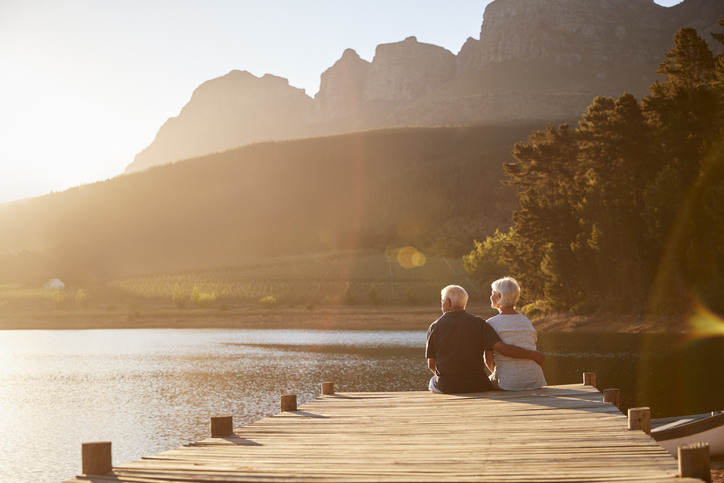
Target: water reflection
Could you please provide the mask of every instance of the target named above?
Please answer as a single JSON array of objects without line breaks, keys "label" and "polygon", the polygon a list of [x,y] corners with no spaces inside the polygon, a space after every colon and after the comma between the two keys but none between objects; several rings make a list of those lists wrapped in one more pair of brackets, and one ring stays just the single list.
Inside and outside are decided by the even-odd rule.
[{"label": "water reflection", "polygon": [[[429,376],[424,357],[425,331],[179,330],[108,330],[104,331],[0,331],[0,481],[60,481],[80,472],[80,447],[83,442],[112,440],[115,463],[127,462],[207,437],[209,416],[232,414],[237,427],[278,412],[280,394],[295,393],[301,405],[319,394],[319,382],[334,381],[338,392],[425,390]],[[655,417],[724,409],[724,344],[722,339],[703,340],[688,345],[682,337],[627,335],[540,334],[539,347],[549,355],[544,369],[549,384],[579,383],[582,371],[596,371],[599,389],[620,387],[622,408],[649,405]]]}]

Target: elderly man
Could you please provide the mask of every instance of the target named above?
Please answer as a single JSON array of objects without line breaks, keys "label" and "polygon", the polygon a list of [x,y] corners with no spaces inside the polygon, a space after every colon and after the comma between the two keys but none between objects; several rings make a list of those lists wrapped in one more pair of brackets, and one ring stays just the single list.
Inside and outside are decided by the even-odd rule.
[{"label": "elderly man", "polygon": [[451,285],[441,290],[442,316],[430,325],[427,334],[426,354],[429,368],[434,374],[429,383],[429,390],[435,393],[451,393],[455,394],[488,391],[494,389],[485,371],[484,354],[485,350],[495,350],[508,357],[533,360],[542,366],[545,356],[539,352],[503,343],[493,328],[482,319],[465,311],[469,295],[461,286]]}]

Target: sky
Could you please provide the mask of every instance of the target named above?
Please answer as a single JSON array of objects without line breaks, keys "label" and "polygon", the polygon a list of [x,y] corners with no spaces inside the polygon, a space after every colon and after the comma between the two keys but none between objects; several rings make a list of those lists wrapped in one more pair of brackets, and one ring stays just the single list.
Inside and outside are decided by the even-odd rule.
[{"label": "sky", "polygon": [[[414,35],[419,41],[445,47],[456,55],[468,37],[479,38],[484,10],[488,0],[37,0],[0,0],[0,203],[36,196],[118,176],[133,160],[134,156],[152,142],[159,128],[168,118],[177,116],[198,85],[236,69],[248,71],[258,77],[268,73],[287,78],[292,86],[303,88],[312,98],[319,89],[320,75],[339,59],[346,48],[352,48],[364,59],[372,62],[377,44],[397,42]],[[659,5],[672,6],[681,0],[655,0]]]}]

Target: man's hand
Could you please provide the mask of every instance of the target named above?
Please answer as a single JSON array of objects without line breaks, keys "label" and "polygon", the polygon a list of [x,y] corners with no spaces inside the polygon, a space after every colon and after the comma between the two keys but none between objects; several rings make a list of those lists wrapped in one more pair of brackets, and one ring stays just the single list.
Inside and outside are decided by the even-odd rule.
[{"label": "man's hand", "polygon": [[429,358],[428,361],[428,367],[433,374],[435,374],[436,367],[435,360],[434,358]]},{"label": "man's hand", "polygon": [[542,367],[545,357],[541,352],[529,350],[516,346],[507,344],[501,341],[499,341],[492,347],[504,356],[521,359],[527,359],[532,360]]}]

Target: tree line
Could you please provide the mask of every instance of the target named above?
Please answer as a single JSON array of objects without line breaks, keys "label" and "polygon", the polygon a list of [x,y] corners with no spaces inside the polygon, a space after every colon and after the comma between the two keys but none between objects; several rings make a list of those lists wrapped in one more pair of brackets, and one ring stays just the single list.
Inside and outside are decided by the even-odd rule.
[{"label": "tree line", "polygon": [[[715,56],[693,27],[679,30],[657,71],[663,80],[654,82],[643,100],[626,93],[618,98],[596,97],[576,127],[565,124],[533,132],[525,143],[517,143],[513,150],[514,162],[504,164],[505,184],[517,188],[519,207],[513,215],[513,228],[477,242],[473,251],[464,257],[466,270],[484,284],[505,273],[517,277],[523,285],[525,302],[537,302],[551,309],[587,313],[597,310],[638,314],[647,312],[668,314],[685,312],[695,300],[718,312],[724,312],[724,200],[724,55]],[[724,44],[724,34],[713,33],[714,40]]]}]

